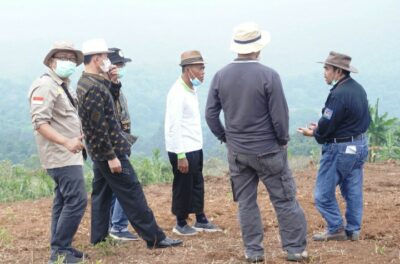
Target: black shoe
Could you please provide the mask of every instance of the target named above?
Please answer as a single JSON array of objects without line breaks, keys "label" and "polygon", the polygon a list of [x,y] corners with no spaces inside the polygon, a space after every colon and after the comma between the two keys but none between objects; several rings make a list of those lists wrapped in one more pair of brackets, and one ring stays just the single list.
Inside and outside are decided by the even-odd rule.
[{"label": "black shoe", "polygon": [[78,250],[74,248],[71,248],[69,249],[75,257],[83,259],[87,259],[89,257],[88,254]]},{"label": "black shoe", "polygon": [[73,255],[72,251],[66,250],[67,251],[62,250],[64,251],[58,251],[52,252],[52,253],[48,262],[48,264],[62,263],[65,264],[74,264],[83,263],[81,262],[85,259],[77,257]]},{"label": "black shoe", "polygon": [[178,246],[182,244],[183,242],[182,240],[176,239],[172,239],[168,237],[166,237],[166,238],[160,241],[155,243],[149,242],[147,242],[147,246],[149,249],[160,248],[164,248]]}]

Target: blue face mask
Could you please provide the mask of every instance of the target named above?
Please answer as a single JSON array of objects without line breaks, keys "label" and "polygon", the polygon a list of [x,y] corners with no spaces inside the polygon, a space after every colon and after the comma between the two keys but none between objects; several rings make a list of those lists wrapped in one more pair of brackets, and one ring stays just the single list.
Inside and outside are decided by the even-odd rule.
[{"label": "blue face mask", "polygon": [[61,78],[67,78],[73,74],[75,72],[76,68],[76,63],[69,61],[57,60],[56,63],[56,67],[54,70],[55,73]]},{"label": "blue face mask", "polygon": [[126,68],[124,67],[122,67],[118,69],[118,79],[119,79],[123,78],[126,74]]},{"label": "blue face mask", "polygon": [[[190,78],[190,80],[193,86],[196,87],[200,86],[202,83],[197,77],[193,78]],[[189,70],[192,75],[194,76],[194,74]]]},{"label": "blue face mask", "polygon": [[201,85],[202,83],[197,77],[193,79],[190,79],[191,82],[193,86],[197,87]]}]

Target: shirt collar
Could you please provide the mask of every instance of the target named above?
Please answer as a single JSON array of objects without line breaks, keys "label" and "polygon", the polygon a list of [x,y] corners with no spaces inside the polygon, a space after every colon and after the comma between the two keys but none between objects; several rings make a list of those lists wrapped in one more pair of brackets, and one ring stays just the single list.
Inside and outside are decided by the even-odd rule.
[{"label": "shirt collar", "polygon": [[258,60],[243,58],[235,58],[232,63],[259,63],[259,61]]},{"label": "shirt collar", "polygon": [[352,78],[350,76],[346,76],[344,77],[337,82],[330,90],[331,91],[333,91],[335,89],[343,83]]},{"label": "shirt collar", "polygon": [[186,84],[182,78],[183,77],[179,77],[179,81],[180,81],[185,90],[191,93],[195,93],[194,94],[196,93],[194,89],[192,89]]},{"label": "shirt collar", "polygon": [[69,79],[63,80],[49,67],[48,69],[48,73],[53,80],[59,85],[61,86],[64,82],[68,87],[69,83]]},{"label": "shirt collar", "polygon": [[82,76],[85,76],[92,77],[100,81],[102,81],[106,80],[105,77],[99,74],[88,73],[84,71],[82,72]]}]

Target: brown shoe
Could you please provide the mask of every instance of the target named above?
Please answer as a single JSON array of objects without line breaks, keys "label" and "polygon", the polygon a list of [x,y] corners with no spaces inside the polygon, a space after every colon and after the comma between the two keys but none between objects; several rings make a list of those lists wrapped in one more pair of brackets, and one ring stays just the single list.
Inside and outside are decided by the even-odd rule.
[{"label": "brown shoe", "polygon": [[317,234],[314,235],[313,238],[314,241],[332,241],[330,240],[339,241],[343,241],[348,239],[344,229],[342,229],[334,233],[330,233],[327,231]]}]

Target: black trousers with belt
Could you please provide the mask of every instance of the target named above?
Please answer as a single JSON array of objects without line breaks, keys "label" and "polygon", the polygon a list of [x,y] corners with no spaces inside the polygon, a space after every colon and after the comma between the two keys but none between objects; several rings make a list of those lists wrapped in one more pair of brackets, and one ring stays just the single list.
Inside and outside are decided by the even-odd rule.
[{"label": "black trousers with belt", "polygon": [[119,157],[122,168],[122,173],[111,173],[107,161],[93,161],[94,178],[92,184],[93,189],[92,194],[91,237],[91,243],[95,244],[104,240],[108,234],[110,215],[110,209],[112,197],[112,193],[114,193],[121,205],[131,224],[140,237],[149,243],[152,244],[162,240],[166,237],[164,233],[157,224],[152,211],[148,206],[147,202],[140,183],[132,166],[127,157]]},{"label": "black trousers with belt", "polygon": [[177,165],[177,154],[175,153],[168,152],[169,159],[172,166],[174,176],[172,188],[172,213],[179,218],[186,219],[190,213],[200,214],[204,212],[204,180],[202,172],[203,168],[203,154],[202,150],[185,153],[189,164],[189,169],[188,173],[184,174],[179,171]]}]

